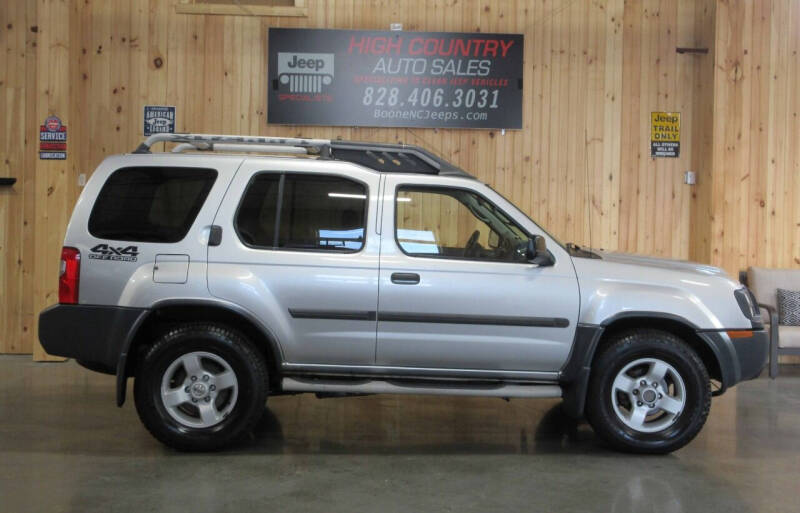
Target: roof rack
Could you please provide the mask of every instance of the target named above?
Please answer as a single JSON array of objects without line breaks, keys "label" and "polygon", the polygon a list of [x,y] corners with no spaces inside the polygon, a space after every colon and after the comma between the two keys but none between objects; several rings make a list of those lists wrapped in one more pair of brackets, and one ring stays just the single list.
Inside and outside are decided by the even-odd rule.
[{"label": "roof rack", "polygon": [[358,164],[380,172],[421,173],[475,178],[463,170],[423,148],[411,145],[362,142],[336,141],[318,139],[225,135],[183,133],[173,134],[162,133],[151,135],[133,151],[138,154],[150,153],[150,147],[159,142],[169,142],[178,143],[171,152],[179,153],[187,150],[206,151],[226,151],[301,154],[315,155],[324,160],[340,160]]}]

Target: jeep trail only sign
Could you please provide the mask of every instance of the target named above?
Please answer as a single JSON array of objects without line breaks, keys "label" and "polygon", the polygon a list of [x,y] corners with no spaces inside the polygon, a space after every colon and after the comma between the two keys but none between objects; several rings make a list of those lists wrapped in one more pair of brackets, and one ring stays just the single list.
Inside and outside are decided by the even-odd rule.
[{"label": "jeep trail only sign", "polygon": [[676,158],[680,156],[680,112],[651,112],[651,157],[655,158],[659,157]]},{"label": "jeep trail only sign", "polygon": [[523,36],[518,34],[442,33],[270,28],[269,33],[269,60],[268,123],[310,125],[520,129],[522,125]]}]

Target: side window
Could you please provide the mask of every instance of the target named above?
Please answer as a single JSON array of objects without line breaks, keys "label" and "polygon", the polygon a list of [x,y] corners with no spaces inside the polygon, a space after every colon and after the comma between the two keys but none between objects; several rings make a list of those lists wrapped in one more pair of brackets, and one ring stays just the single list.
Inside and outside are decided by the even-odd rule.
[{"label": "side window", "polygon": [[242,241],[251,246],[268,249],[312,250],[322,251],[359,251],[363,246],[366,226],[367,190],[363,184],[342,177],[295,174],[278,174],[262,173],[253,179],[245,193],[235,221],[236,228]]},{"label": "side window", "polygon": [[217,171],[210,169],[166,167],[132,167],[120,169],[111,174],[103,186],[96,200],[89,219],[89,232],[95,237],[105,239],[142,242],[174,243],[183,239],[200,211],[217,176]]},{"label": "side window", "polygon": [[502,212],[478,194],[462,189],[415,187],[399,187],[396,198],[396,239],[401,249],[410,256],[466,259],[506,262],[525,262],[529,236]]},{"label": "side window", "polygon": [[250,183],[241,203],[237,214],[235,226],[239,236],[247,245],[259,247],[273,247],[276,243],[276,228],[275,224],[278,199],[279,185],[282,175],[263,173],[256,176]]}]

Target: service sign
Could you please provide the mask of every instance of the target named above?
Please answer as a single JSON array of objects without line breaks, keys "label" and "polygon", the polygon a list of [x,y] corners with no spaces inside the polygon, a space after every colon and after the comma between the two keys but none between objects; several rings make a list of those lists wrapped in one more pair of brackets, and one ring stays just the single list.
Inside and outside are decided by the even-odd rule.
[{"label": "service sign", "polygon": [[395,127],[492,128],[521,129],[522,118],[523,36],[518,34],[450,33],[270,28],[269,33],[269,61],[268,122],[278,124]]},{"label": "service sign", "polygon": [[67,128],[57,116],[48,116],[40,127],[40,133],[39,156],[40,160],[65,160],[67,148]]},{"label": "service sign", "polygon": [[680,112],[651,112],[651,158],[664,157],[677,158],[680,154]]}]

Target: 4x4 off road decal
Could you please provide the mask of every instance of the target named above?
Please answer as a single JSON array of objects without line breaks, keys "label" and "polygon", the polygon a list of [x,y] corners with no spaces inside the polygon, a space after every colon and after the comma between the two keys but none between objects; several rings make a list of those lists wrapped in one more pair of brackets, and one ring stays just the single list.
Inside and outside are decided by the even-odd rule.
[{"label": "4x4 off road decal", "polygon": [[137,246],[116,247],[110,246],[107,244],[99,244],[90,249],[89,259],[108,260],[115,261],[136,262],[139,253]]}]

